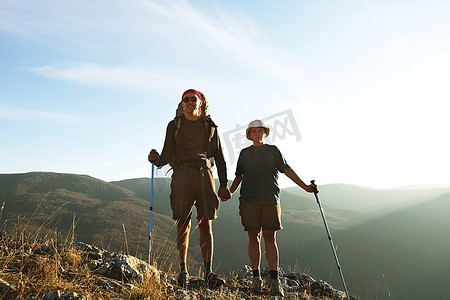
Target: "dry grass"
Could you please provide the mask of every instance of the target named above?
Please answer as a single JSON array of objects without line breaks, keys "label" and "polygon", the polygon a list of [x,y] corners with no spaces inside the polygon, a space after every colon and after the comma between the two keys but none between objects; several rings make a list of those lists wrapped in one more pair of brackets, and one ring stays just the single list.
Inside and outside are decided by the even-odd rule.
[{"label": "dry grass", "polygon": [[[36,239],[22,232],[19,236],[3,234],[0,239],[0,279],[11,284],[12,288],[8,291],[2,290],[0,294],[0,299],[42,299],[50,292],[58,290],[64,293],[75,293],[84,295],[86,299],[181,299],[186,297],[174,290],[167,280],[158,280],[148,274],[144,274],[143,282],[133,282],[127,284],[127,288],[120,291],[105,290],[99,286],[98,282],[106,279],[88,269],[86,262],[87,253],[72,247],[72,243],[67,243],[57,246],[53,239]],[[207,289],[201,288],[195,290],[195,294],[202,295],[207,299],[242,299],[236,284],[231,283],[228,287],[218,290],[212,296]],[[250,299],[268,299],[263,295],[255,295]],[[296,299],[313,299],[305,293]],[[169,273],[161,273],[163,277],[174,275]]]},{"label": "dry grass", "polygon": [[[62,240],[56,229],[50,230],[45,226],[50,222],[46,222],[37,228],[29,225],[34,213],[28,221],[18,218],[12,234],[7,233],[3,230],[0,234],[0,278],[2,282],[0,289],[0,299],[42,299],[47,293],[57,290],[67,293],[83,294],[88,299],[109,299],[113,298],[136,299],[158,299],[167,298],[163,288],[150,276],[144,275],[144,280],[140,283],[131,283],[129,289],[125,289],[121,292],[113,292],[100,288],[96,283],[103,278],[91,272],[86,263],[88,254],[73,247],[76,216],[73,217],[72,227]],[[5,204],[4,202],[0,210],[0,220]],[[54,214],[50,214],[49,221]],[[2,228],[7,228],[5,223]],[[42,204],[46,197],[41,200]]]},{"label": "dry grass", "polygon": [[[149,273],[143,274],[143,280],[139,282],[119,283],[123,288],[118,290],[102,288],[99,282],[111,279],[103,277],[92,271],[88,264],[88,253],[74,247],[75,230],[77,223],[77,217],[73,215],[72,226],[64,235],[55,228],[51,229],[47,228],[54,213],[52,213],[44,224],[38,227],[29,225],[34,213],[29,220],[18,219],[13,231],[9,234],[4,231],[0,232],[0,299],[42,299],[49,293],[53,291],[60,291],[64,294],[73,293],[83,295],[83,299],[185,299],[192,296],[203,299],[242,299],[239,291],[248,287],[240,287],[231,276],[229,285],[221,290],[215,290],[212,296],[210,290],[200,287],[194,291],[197,296],[193,296],[193,291],[181,291],[170,284],[171,279],[166,279],[174,275],[172,268],[178,264],[169,253],[177,252],[173,244],[167,240],[161,244],[161,248],[152,250],[152,265],[157,268],[157,261],[165,271],[161,273],[162,281],[156,278]],[[295,299],[314,299],[305,292],[303,295],[296,295]],[[250,299],[268,299],[263,295],[252,295]],[[123,224],[124,245],[127,246],[126,228]],[[0,209],[0,221],[2,215],[4,204]],[[201,277],[201,268],[198,266],[198,276]],[[198,282],[203,281],[197,277]],[[129,249],[125,247],[127,254]]]},{"label": "dry grass", "polygon": [[[0,299],[43,299],[49,292],[58,291],[65,293],[75,293],[84,295],[86,299],[177,299],[172,290],[149,274],[144,274],[143,282],[132,282],[127,284],[127,288],[118,292],[100,288],[97,283],[105,278],[91,271],[87,264],[87,253],[73,247],[77,220],[74,214],[71,229],[63,236],[56,228],[52,229],[47,228],[56,212],[52,213],[41,226],[31,226],[31,221],[36,212],[34,212],[28,220],[18,217],[11,234],[3,230],[0,234],[0,291]],[[167,274],[171,274],[174,264],[173,255],[166,255],[175,252],[174,244],[167,240],[162,245],[162,249],[152,249],[152,264],[156,267],[158,261]],[[123,223],[124,245],[127,246],[127,239],[125,227]],[[41,201],[36,210],[37,212],[48,195],[48,193]],[[0,208],[0,221],[5,204]],[[6,221],[2,227],[6,229]]]},{"label": "dry grass", "polygon": [[72,293],[83,294],[89,299],[109,299],[113,298],[136,299],[162,299],[168,296],[164,288],[152,277],[144,273],[144,279],[141,283],[133,282],[122,292],[113,292],[100,288],[97,283],[104,278],[90,271],[86,264],[88,254],[74,248],[71,243],[56,246],[55,241],[50,239],[34,239],[22,232],[19,236],[3,234],[0,239],[0,278],[11,285],[9,292],[3,291],[0,295],[1,299],[41,299],[49,292],[59,290],[65,293]]}]

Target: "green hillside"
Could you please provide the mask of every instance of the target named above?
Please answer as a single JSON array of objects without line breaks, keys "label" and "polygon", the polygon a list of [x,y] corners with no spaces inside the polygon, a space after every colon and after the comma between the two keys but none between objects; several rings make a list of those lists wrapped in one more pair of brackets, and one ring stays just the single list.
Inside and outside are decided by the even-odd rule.
[{"label": "green hillside", "polygon": [[[52,238],[61,240],[67,238],[75,222],[75,235],[76,239],[115,251],[129,253],[145,259],[148,255],[149,203],[128,189],[87,176],[81,175],[34,172],[23,174],[0,174],[0,199],[4,206],[1,221],[9,232],[21,232],[25,227],[27,233],[32,234],[46,235]],[[154,257],[162,258],[157,262],[162,266],[170,267],[175,258],[174,235],[174,223],[172,219],[158,211],[154,211],[153,223]]]},{"label": "green hillside", "polygon": [[[450,187],[414,187],[398,189],[381,190],[349,185],[320,185],[320,196],[349,290],[365,299],[448,299],[450,295],[450,255],[450,239],[448,233],[450,229]],[[75,215],[77,222],[75,233],[78,239],[117,251],[124,251],[145,258],[147,253],[148,221],[150,194],[150,178],[131,179],[108,183],[88,176],[80,175],[48,173],[28,173],[24,174],[0,174],[0,196],[5,205],[1,218],[2,223],[10,230],[19,230],[29,222],[28,229],[33,233],[44,223],[47,230],[39,229],[50,235],[58,235],[61,239],[69,231]],[[286,188],[281,193],[284,229],[277,234],[280,253],[280,264],[285,271],[294,270],[306,271],[316,278],[325,280],[337,288],[342,288],[341,283],[320,214],[313,195],[306,193],[298,188]],[[226,275],[241,268],[248,263],[247,250],[247,236],[241,226],[238,211],[239,190],[232,199],[220,205],[218,219],[214,222],[215,244],[215,254],[214,261],[216,270]],[[153,237],[154,245],[153,250],[160,266],[167,268],[172,264],[177,264],[174,245],[174,225],[169,204],[170,178],[156,178],[154,189]],[[189,257],[191,269],[195,274],[202,261],[198,245],[198,234],[194,228],[191,238]],[[263,259],[263,267],[268,266]]]},{"label": "green hillside", "polygon": [[[449,188],[423,187],[414,187],[397,189],[381,190],[349,185],[325,185],[320,187],[320,196],[349,289],[366,299],[445,299],[450,293],[446,283],[450,280],[448,255],[450,242],[444,233],[450,231],[450,224],[446,217],[450,211],[450,201]],[[316,201],[313,195],[307,194],[299,188],[286,188],[281,193],[284,229],[278,233],[278,242],[280,250],[280,263],[284,270],[294,269],[307,270],[316,278],[321,278],[340,288],[341,283]],[[223,274],[239,269],[243,264],[248,264],[247,251],[247,236],[241,226],[238,211],[239,190],[228,202],[222,203],[219,209],[218,218],[214,223],[215,243],[215,263]],[[194,233],[191,244],[197,244],[196,236]],[[168,188],[168,183],[161,183],[163,187]]]},{"label": "green hillside", "polygon": [[[450,255],[450,238],[448,234],[450,230],[450,220],[448,216],[450,209],[450,195],[449,188],[426,187],[422,188],[415,187],[392,190],[377,190],[345,185],[321,186],[320,196],[328,221],[337,216],[337,223],[329,222],[334,242],[338,249],[339,257],[349,289],[366,299],[447,299],[450,294]],[[330,282],[335,286],[339,286],[340,282],[326,235],[324,227],[315,236],[311,227],[304,236],[298,234],[298,240],[284,239],[285,232],[279,234],[279,245],[283,255],[288,261],[297,258],[309,267],[312,275]],[[286,231],[290,225],[295,233],[300,228],[293,223],[284,222]],[[316,219],[320,219],[320,213],[317,208]]]},{"label": "green hillside", "polygon": [[[326,205],[331,208],[343,209],[370,213],[376,215],[391,212],[394,210],[402,210],[408,206],[413,206],[421,202],[429,200],[442,194],[450,192],[450,187],[435,186],[409,187],[386,189],[377,189],[345,184],[331,184],[320,186],[320,196],[326,201]],[[284,189],[298,195],[305,194],[296,187]]]}]

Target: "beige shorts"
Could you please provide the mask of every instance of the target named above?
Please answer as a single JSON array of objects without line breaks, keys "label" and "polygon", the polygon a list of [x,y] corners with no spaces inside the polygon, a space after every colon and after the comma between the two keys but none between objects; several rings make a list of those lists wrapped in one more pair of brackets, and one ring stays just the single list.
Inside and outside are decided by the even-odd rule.
[{"label": "beige shorts", "polygon": [[280,204],[262,204],[254,202],[244,202],[239,205],[239,210],[241,218],[241,222],[244,227],[244,231],[257,230],[261,230],[261,228],[264,230],[279,230],[283,229],[281,222],[281,208]]},{"label": "beige shorts", "polygon": [[194,207],[195,206],[197,210],[197,220],[204,219],[204,218],[209,220],[217,218],[217,210],[219,206],[219,202],[215,192],[215,183],[211,171],[205,167],[193,167],[189,166],[175,170],[172,176],[171,187],[171,193],[170,197],[174,220],[184,220],[190,218]]}]

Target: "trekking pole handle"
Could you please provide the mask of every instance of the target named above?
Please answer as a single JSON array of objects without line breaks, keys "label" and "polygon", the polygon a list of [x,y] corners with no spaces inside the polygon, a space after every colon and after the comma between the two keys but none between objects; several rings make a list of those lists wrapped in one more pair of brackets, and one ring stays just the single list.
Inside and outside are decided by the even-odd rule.
[{"label": "trekking pole handle", "polygon": [[149,161],[153,164],[156,162],[154,161],[150,161],[150,153],[158,151],[155,149],[151,149],[151,150],[148,156]]},{"label": "trekking pole handle", "polygon": [[315,183],[315,180],[311,180],[310,182],[314,187],[314,192],[315,194],[318,193],[317,186]]}]

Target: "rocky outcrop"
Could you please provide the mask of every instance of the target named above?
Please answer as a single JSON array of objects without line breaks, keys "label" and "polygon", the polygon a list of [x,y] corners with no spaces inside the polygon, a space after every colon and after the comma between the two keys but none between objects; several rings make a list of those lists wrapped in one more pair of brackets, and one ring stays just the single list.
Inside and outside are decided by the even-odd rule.
[{"label": "rocky outcrop", "polygon": [[[250,266],[244,266],[234,277],[223,277],[225,285],[211,289],[205,283],[203,279],[195,276],[190,276],[188,285],[184,288],[177,286],[176,274],[160,271],[146,262],[132,256],[108,251],[95,246],[80,242],[77,242],[64,249],[56,245],[43,242],[34,242],[32,247],[21,246],[27,253],[29,262],[47,261],[51,257],[60,256],[64,253],[76,252],[76,257],[87,273],[89,284],[96,286],[90,292],[84,293],[82,286],[77,289],[65,290],[56,289],[46,293],[43,299],[48,300],[87,300],[96,298],[92,291],[102,291],[102,295],[114,295],[113,299],[129,299],[128,295],[139,294],[139,290],[149,281],[153,283],[151,288],[159,288],[161,297],[175,299],[199,299],[203,300],[210,299],[278,299],[270,296],[267,288],[263,289],[261,293],[255,294],[249,290],[252,283],[252,274]],[[310,276],[302,273],[285,273],[280,269],[280,278],[285,294],[284,299],[308,299],[312,300],[325,299],[341,300],[346,299],[345,294],[323,281],[317,281]],[[0,295],[5,299],[15,299],[18,294],[16,286],[0,277]],[[12,263],[3,269],[1,273],[16,272],[19,268]],[[2,239],[1,251],[11,250],[11,245]],[[261,273],[263,280],[267,283],[269,276],[269,271],[265,269]],[[69,273],[61,263],[58,267],[60,274]],[[151,299],[158,299],[158,296],[152,296]],[[147,299],[140,297],[131,297],[137,299]],[[33,268],[30,262],[29,269]],[[8,239],[13,240],[10,235]],[[351,297],[352,300],[357,298]],[[22,253],[22,257],[26,256]]]},{"label": "rocky outcrop", "polygon": [[159,282],[160,273],[157,269],[145,262],[132,256],[123,254],[118,254],[104,250],[94,246],[80,242],[79,242],[74,245],[76,249],[87,252],[87,259],[86,263],[89,269],[102,276],[108,278],[121,281],[125,283],[135,282],[142,283],[144,278],[144,273],[158,281]]},{"label": "rocky outcrop", "polygon": [[[282,269],[280,269],[280,277],[283,288],[285,292],[285,299],[310,299],[314,300],[323,299],[328,299],[341,300],[346,299],[344,292],[335,289],[329,284],[321,280],[317,281],[309,275],[302,273],[284,273]],[[246,266],[241,269],[237,277],[237,280],[243,291],[246,291],[246,286],[248,288],[251,284],[252,271],[250,266]],[[261,273],[264,282],[268,281],[269,277],[269,269],[263,269]],[[268,294],[268,290],[259,295],[264,296]],[[357,299],[359,298],[351,297],[351,299]]]}]

